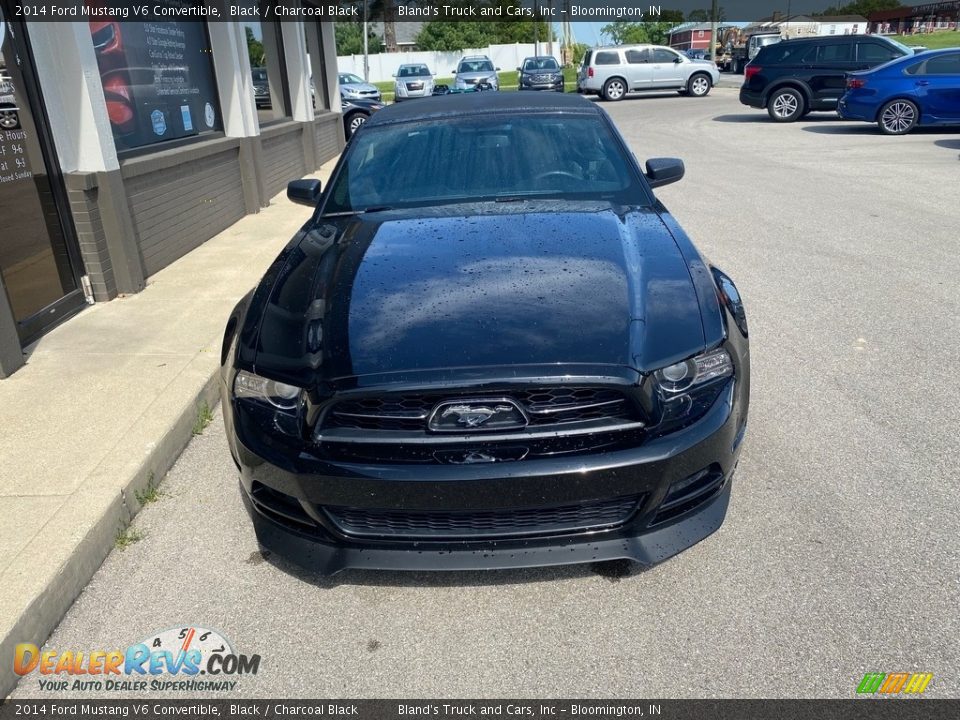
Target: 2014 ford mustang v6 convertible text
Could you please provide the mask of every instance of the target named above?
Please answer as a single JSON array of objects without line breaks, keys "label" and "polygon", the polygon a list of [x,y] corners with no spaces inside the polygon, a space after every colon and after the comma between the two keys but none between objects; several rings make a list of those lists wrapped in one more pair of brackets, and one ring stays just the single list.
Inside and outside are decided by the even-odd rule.
[{"label": "2014 ford mustang v6 convertible text", "polygon": [[317,180],[290,183],[288,197],[317,209],[229,318],[222,349],[223,408],[230,448],[241,473],[242,494],[262,545],[325,574],[348,568],[435,569],[502,568],[627,559],[650,565],[710,536],[724,520],[747,418],[749,379],[747,324],[734,282],[703,258],[651,189],[683,177],[683,163],[674,159],[648,160],[644,174],[606,114],[581,96],[505,93],[427,99],[384,109],[371,118],[350,142],[322,195]]}]

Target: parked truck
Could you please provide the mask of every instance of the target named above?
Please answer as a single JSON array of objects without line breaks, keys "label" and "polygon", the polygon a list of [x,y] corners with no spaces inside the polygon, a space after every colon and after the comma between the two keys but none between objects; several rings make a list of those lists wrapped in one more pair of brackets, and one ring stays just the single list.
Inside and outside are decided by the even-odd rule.
[{"label": "parked truck", "polygon": [[743,30],[736,28],[730,28],[724,34],[718,46],[716,63],[722,72],[742,73],[746,64],[755,57],[761,48],[779,42],[782,38],[781,32],[778,28],[749,29]]}]

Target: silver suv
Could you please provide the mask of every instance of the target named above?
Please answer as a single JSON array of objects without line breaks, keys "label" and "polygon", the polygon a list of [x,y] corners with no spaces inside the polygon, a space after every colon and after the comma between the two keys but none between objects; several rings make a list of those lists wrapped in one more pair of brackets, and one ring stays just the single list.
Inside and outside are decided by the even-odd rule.
[{"label": "silver suv", "polygon": [[583,94],[599,94],[604,100],[614,101],[622,99],[629,92],[676,90],[695,97],[704,97],[719,80],[719,71],[714,62],[707,60],[694,60],[669,47],[650,45],[632,45],[596,48],[587,51],[578,70],[577,91]]},{"label": "silver suv", "polygon": [[461,90],[475,87],[480,83],[487,83],[491,85],[493,90],[499,90],[499,79],[497,73],[500,69],[493,64],[488,56],[465,56],[459,62],[454,74],[456,75],[455,88]]}]

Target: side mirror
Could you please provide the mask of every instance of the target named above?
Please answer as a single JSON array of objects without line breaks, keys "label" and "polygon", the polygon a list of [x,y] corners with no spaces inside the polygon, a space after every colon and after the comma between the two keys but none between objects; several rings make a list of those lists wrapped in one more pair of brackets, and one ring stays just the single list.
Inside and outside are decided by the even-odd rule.
[{"label": "side mirror", "polygon": [[683,62],[683,60],[681,57],[677,56],[676,58],[675,56],[674,63],[678,64]]},{"label": "side mirror", "polygon": [[517,67],[517,71],[518,73],[522,72],[521,68],[519,67]]},{"label": "side mirror", "polygon": [[293,202],[315,208],[321,194],[321,181],[313,179],[303,179],[289,182],[287,186],[287,198]]},{"label": "side mirror", "polygon": [[499,71],[502,69],[499,67],[495,67],[495,71]]},{"label": "side mirror", "polygon": [[645,176],[651,188],[657,188],[678,181],[684,176],[685,170],[684,164],[682,160],[677,158],[652,158],[646,161],[646,171]]},{"label": "side mirror", "polygon": [[397,76],[397,74],[392,74],[391,77],[396,78]]},{"label": "side mirror", "polygon": [[455,74],[456,76],[457,72],[456,70],[452,70],[451,72],[454,76]]}]

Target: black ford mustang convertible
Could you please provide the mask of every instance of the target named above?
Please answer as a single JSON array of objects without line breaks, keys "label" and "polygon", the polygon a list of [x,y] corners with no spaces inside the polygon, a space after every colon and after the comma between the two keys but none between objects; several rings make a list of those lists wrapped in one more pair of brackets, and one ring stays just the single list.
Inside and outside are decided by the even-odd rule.
[{"label": "black ford mustang convertible", "polygon": [[348,568],[431,569],[503,568],[626,559],[652,565],[714,533],[724,520],[747,418],[749,379],[747,327],[740,296],[730,278],[706,261],[651,190],[683,177],[682,161],[649,159],[643,172],[606,114],[582,97],[561,94],[489,93],[403,103],[375,113],[349,144],[322,194],[317,180],[290,183],[288,197],[316,207],[315,212],[230,316],[222,348],[223,408],[231,452],[240,470],[242,494],[262,545],[325,574]]}]

